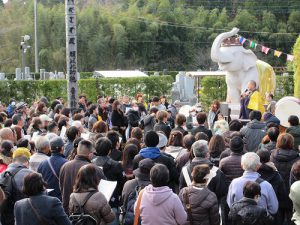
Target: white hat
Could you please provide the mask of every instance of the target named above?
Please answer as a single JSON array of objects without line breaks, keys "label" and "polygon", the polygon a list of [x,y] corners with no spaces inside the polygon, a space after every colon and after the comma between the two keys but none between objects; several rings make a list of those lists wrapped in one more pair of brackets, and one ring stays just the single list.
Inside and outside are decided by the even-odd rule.
[{"label": "white hat", "polygon": [[168,140],[166,136],[166,135],[161,132],[157,132],[157,133],[159,137],[159,142],[157,146],[155,147],[160,148],[167,146],[168,142]]},{"label": "white hat", "polygon": [[54,119],[51,119],[48,115],[44,114],[40,115],[39,117],[42,122],[46,121],[50,122]]}]

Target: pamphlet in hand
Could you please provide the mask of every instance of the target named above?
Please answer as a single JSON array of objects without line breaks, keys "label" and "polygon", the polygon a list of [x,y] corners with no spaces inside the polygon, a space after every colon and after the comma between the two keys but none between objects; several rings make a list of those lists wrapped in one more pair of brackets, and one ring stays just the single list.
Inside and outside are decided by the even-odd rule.
[{"label": "pamphlet in hand", "polygon": [[63,140],[64,138],[66,133],[66,129],[67,130],[65,126],[63,126],[61,130],[60,136]]},{"label": "pamphlet in hand", "polygon": [[100,191],[106,198],[108,202],[109,202],[115,189],[117,185],[117,181],[110,181],[102,179],[101,180],[98,186],[99,193]]}]

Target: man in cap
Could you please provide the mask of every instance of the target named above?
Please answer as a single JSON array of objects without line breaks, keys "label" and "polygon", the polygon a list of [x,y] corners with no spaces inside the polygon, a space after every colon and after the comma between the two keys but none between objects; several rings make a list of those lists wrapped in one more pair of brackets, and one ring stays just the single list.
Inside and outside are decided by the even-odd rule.
[{"label": "man in cap", "polygon": [[44,114],[40,115],[39,117],[42,122],[42,128],[45,133],[47,130],[47,126],[48,128],[49,123],[53,121],[53,119],[51,119],[48,115]]},{"label": "man in cap", "polygon": [[61,194],[59,186],[59,175],[61,167],[67,162],[63,154],[64,152],[64,142],[62,138],[58,136],[51,139],[50,144],[51,157],[41,162],[37,169],[38,173],[42,174],[43,178],[47,183],[49,189],[54,189],[53,191],[48,194],[50,195],[59,198],[61,201]]},{"label": "man in cap", "polygon": [[[1,219],[2,224],[9,225],[14,225],[14,218],[13,211],[15,202],[24,198],[26,198],[22,191],[24,179],[25,176],[29,174],[35,172],[29,169],[28,170],[29,164],[29,159],[31,155],[28,149],[24,148],[19,148],[14,151],[13,156],[13,162],[10,164],[5,172],[1,174],[0,181],[0,185],[3,189],[6,197],[6,201],[3,204],[1,208],[1,214],[6,216],[2,216]],[[15,182],[5,183],[6,178],[10,173]]]}]

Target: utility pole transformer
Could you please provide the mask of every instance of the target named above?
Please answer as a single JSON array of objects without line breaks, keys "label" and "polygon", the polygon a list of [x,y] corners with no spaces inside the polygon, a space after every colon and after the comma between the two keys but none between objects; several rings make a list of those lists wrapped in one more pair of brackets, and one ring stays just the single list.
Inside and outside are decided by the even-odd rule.
[{"label": "utility pole transformer", "polygon": [[77,104],[78,93],[77,70],[77,48],[76,23],[75,4],[75,0],[65,0],[65,11],[66,16],[65,20],[66,24],[66,49],[67,71],[67,80],[68,102],[68,106],[71,108],[76,108]]}]

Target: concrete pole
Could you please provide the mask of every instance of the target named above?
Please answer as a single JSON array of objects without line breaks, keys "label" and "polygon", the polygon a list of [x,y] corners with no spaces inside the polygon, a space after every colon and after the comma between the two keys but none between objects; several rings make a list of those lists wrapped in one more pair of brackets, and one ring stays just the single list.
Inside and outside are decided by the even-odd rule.
[{"label": "concrete pole", "polygon": [[72,108],[76,108],[77,104],[78,93],[77,70],[77,48],[76,23],[75,4],[75,0],[65,0],[65,10],[66,18],[65,16],[66,28],[66,49],[67,71],[67,80],[68,102],[68,106]]},{"label": "concrete pole", "polygon": [[38,73],[39,71],[39,58],[38,51],[39,53],[38,42],[38,21],[37,4],[37,0],[34,0],[34,22],[35,38],[35,73]]}]

